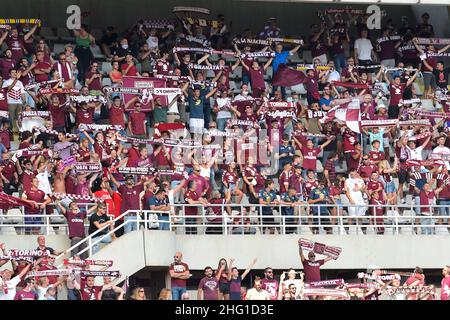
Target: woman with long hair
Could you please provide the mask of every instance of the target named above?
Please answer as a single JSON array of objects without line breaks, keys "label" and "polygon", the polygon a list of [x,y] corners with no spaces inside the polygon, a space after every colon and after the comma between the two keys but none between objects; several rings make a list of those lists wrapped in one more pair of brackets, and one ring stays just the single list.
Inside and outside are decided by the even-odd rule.
[{"label": "woman with long hair", "polygon": [[147,300],[145,293],[145,291],[143,287],[137,287],[135,288],[134,288],[131,297],[130,295],[130,300]]},{"label": "woman with long hair", "polygon": [[395,184],[393,180],[393,174],[398,172],[398,160],[397,156],[395,156],[395,160],[392,168],[387,160],[383,160],[379,162],[379,173],[384,183],[385,189],[386,194],[388,199],[392,198],[394,199],[390,202],[394,205],[397,201],[397,192]]},{"label": "woman with long hair", "polygon": [[229,270],[227,260],[224,258],[220,258],[216,272],[216,275],[222,267],[224,269],[223,270],[219,279],[219,300],[229,300],[230,298],[230,282],[228,279]]}]

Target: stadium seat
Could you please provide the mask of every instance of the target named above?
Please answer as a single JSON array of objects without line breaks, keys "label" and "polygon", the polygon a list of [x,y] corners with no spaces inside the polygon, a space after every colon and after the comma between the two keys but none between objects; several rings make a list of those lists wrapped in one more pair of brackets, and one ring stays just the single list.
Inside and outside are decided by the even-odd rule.
[{"label": "stadium seat", "polygon": [[14,224],[22,224],[23,222],[23,218],[24,214],[23,214],[22,210],[21,210],[17,208],[10,208],[7,213],[6,218],[4,218],[4,222]]},{"label": "stadium seat", "polygon": [[46,27],[42,27],[39,33],[40,37],[50,41],[54,41],[58,40],[58,36],[56,35],[52,29],[53,28]]},{"label": "stadium seat", "polygon": [[54,46],[53,51],[57,54],[62,53],[60,52],[65,52],[65,45],[60,43],[55,43]]},{"label": "stadium seat", "polygon": [[17,233],[15,227],[11,226],[2,226],[0,229],[0,234],[5,235],[17,235]]},{"label": "stadium seat", "polygon": [[400,232],[398,232],[402,235],[413,235],[415,234],[414,229],[412,226],[403,226],[401,227],[400,228]]},{"label": "stadium seat", "polygon": [[111,79],[108,77],[104,77],[102,80],[102,86],[111,86],[112,84]]},{"label": "stadium seat", "polygon": [[105,57],[102,53],[100,47],[97,45],[93,47],[90,47],[92,54],[93,54],[95,59],[97,59],[104,60],[105,58]]},{"label": "stadium seat", "polygon": [[303,53],[303,61],[306,63],[312,63],[312,54],[310,50],[304,50]]},{"label": "stadium seat", "polygon": [[435,233],[436,235],[447,236],[449,235],[449,232],[446,226],[436,226],[435,229]]},{"label": "stadium seat", "polygon": [[288,61],[291,63],[295,64],[303,62],[302,61],[302,59],[297,55],[299,54],[295,53],[294,54],[288,57]]},{"label": "stadium seat", "polygon": [[57,30],[56,34],[60,40],[67,42],[71,42],[75,41],[75,39],[74,35],[70,33],[70,31],[66,28],[57,28]]},{"label": "stadium seat", "polygon": [[112,71],[112,66],[110,62],[102,62],[102,64],[101,71],[106,74],[109,74],[110,71]]}]

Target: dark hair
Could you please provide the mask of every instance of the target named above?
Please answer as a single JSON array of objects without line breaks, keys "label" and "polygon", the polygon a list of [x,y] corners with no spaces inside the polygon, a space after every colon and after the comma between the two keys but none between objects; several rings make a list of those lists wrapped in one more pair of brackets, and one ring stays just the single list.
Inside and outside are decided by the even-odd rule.
[{"label": "dark hair", "polygon": [[188,189],[192,188],[193,184],[194,184],[194,180],[190,180],[192,181],[188,181],[187,187]]},{"label": "dark hair", "polygon": [[208,266],[204,268],[204,272],[205,272],[210,269],[211,270],[213,269],[209,266]]},{"label": "dark hair", "polygon": [[441,60],[440,60],[435,63],[440,64],[444,65],[444,62]]},{"label": "dark hair", "polygon": [[120,96],[116,96],[112,99],[113,101],[117,99],[121,99]]},{"label": "dark hair", "polygon": [[266,188],[271,184],[273,183],[273,180],[271,179],[266,179],[264,184]]},{"label": "dark hair", "polygon": [[266,267],[264,270],[264,274],[265,273],[269,270],[273,270],[274,269],[270,267]]},{"label": "dark hair", "polygon": [[373,145],[377,142],[380,143],[380,141],[376,139],[377,140],[373,140],[371,144]]}]

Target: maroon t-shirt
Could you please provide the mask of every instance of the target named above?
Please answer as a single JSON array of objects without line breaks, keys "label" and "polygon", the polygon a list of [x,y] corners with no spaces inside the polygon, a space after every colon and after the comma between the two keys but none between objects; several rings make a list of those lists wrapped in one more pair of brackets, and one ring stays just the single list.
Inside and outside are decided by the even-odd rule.
[{"label": "maroon t-shirt", "polygon": [[[30,189],[25,191],[24,190],[24,195],[28,196],[27,197],[27,200],[36,201],[37,203],[41,203],[43,202],[45,197],[45,193],[41,190],[37,189],[38,190]],[[28,208],[26,209],[26,213],[31,214],[39,214],[40,210],[39,208],[34,207],[32,208]]]},{"label": "maroon t-shirt", "polygon": [[[188,199],[195,201],[196,201],[200,198],[198,194],[195,191],[189,190],[188,189],[185,193],[184,197],[185,199],[185,203],[188,204]],[[189,206],[185,207],[185,215],[194,216],[192,215],[197,215],[197,207],[195,206]]]},{"label": "maroon t-shirt", "polygon": [[129,122],[134,136],[135,135],[144,135],[145,133],[145,120],[146,116],[145,113],[141,112],[130,112],[129,117]]},{"label": "maroon t-shirt", "polygon": [[76,123],[77,125],[84,124],[93,124],[93,122],[94,108],[82,109],[84,108],[78,107],[76,111]]},{"label": "maroon t-shirt", "polygon": [[0,64],[1,74],[4,81],[8,79],[9,79],[9,72],[11,68],[12,70],[15,66],[14,60],[10,59],[2,58],[4,59],[0,59]]},{"label": "maroon t-shirt", "polygon": [[109,110],[109,116],[110,124],[113,125],[119,125],[125,128],[124,113],[122,106],[118,107],[112,106]]},{"label": "maroon t-shirt", "polygon": [[5,161],[1,162],[0,167],[1,169],[2,167],[2,173],[4,177],[10,181],[12,180],[15,172],[16,172],[16,168],[15,163],[10,160]]},{"label": "maroon t-shirt", "polygon": [[215,277],[207,278],[206,276],[200,280],[198,288],[203,290],[203,300],[218,300],[218,292],[219,282]]},{"label": "maroon t-shirt", "polygon": [[[38,83],[46,81],[48,81],[49,75],[49,73],[46,73],[42,74],[35,74],[35,81]],[[39,69],[46,69],[51,68],[51,65],[48,63],[44,61],[40,62],[37,62],[36,66],[32,69],[34,70]]]},{"label": "maroon t-shirt", "polygon": [[144,189],[144,187],[142,183],[131,188],[127,187],[128,186],[123,185],[119,187],[119,193],[121,194],[122,198],[121,213],[125,212],[128,210],[138,210],[140,209],[139,204],[139,195]]},{"label": "maroon t-shirt", "polygon": [[367,189],[371,191],[374,191],[380,188],[381,186],[381,190],[379,192],[378,190],[379,198],[377,199],[383,199],[383,185],[382,183],[378,181],[374,181],[370,180],[367,184]]},{"label": "maroon t-shirt", "polygon": [[21,176],[21,180],[23,187],[24,190],[30,190],[31,188],[31,183],[33,178],[36,177],[37,172],[31,172],[27,170],[24,170]]},{"label": "maroon t-shirt", "polygon": [[52,104],[51,103],[48,107],[52,117],[53,125],[54,128],[59,127],[64,127],[65,125],[65,111],[64,107],[61,106],[63,105],[56,106]]},{"label": "maroon t-shirt", "polygon": [[[189,267],[186,263],[182,262],[178,263],[173,263],[169,266],[169,270],[175,271],[173,272],[175,273],[184,273],[185,271],[189,271]],[[185,288],[187,280],[185,279],[171,278],[171,286],[172,288],[177,287]]]},{"label": "maroon t-shirt", "polygon": [[37,294],[33,291],[29,291],[29,292],[23,290],[16,292],[14,299],[15,300],[37,300]]},{"label": "maroon t-shirt", "polygon": [[321,152],[321,148],[314,148],[310,149],[306,147],[302,147],[301,151],[304,159],[302,165],[303,169],[307,170],[310,169],[315,171],[317,167],[317,157],[320,152]]},{"label": "maroon t-shirt", "polygon": [[392,84],[389,86],[390,90],[390,101],[389,105],[398,107],[398,105],[400,101],[403,97],[403,95],[405,88],[405,84],[395,85],[397,84]]},{"label": "maroon t-shirt", "polygon": [[394,59],[395,57],[396,52],[395,45],[397,44],[398,40],[387,40],[383,38],[381,38],[376,41],[379,45],[381,50],[380,53],[380,60]]},{"label": "maroon t-shirt", "polygon": [[271,280],[264,278],[262,279],[261,280],[261,287],[269,293],[271,301],[272,300],[277,300],[278,296],[279,283],[278,281],[274,279]]},{"label": "maroon t-shirt", "polygon": [[5,39],[5,41],[8,47],[12,52],[12,59],[16,61],[17,63],[23,57],[24,51],[24,39],[21,37],[14,37],[10,35]]},{"label": "maroon t-shirt", "polygon": [[306,259],[302,262],[303,266],[305,275],[305,280],[306,282],[310,282],[321,281],[320,270],[320,266],[324,264],[324,260],[318,260],[313,262],[307,259]]},{"label": "maroon t-shirt", "polygon": [[[100,77],[93,79],[93,81],[88,85],[89,90],[101,90],[102,86],[101,84]],[[90,79],[94,74],[98,74],[99,73],[94,73],[90,71],[85,74],[85,79]]]},{"label": "maroon t-shirt", "polygon": [[314,35],[311,35],[309,38],[310,47],[313,59],[315,57],[316,57],[320,56],[328,51],[328,47],[324,44],[320,36],[319,39],[317,41],[313,41]]},{"label": "maroon t-shirt", "polygon": [[86,211],[80,211],[76,213],[71,210],[66,211],[66,217],[68,225],[69,233],[69,238],[77,237],[84,238],[85,236],[84,220],[86,217]]},{"label": "maroon t-shirt", "polygon": [[0,88],[0,111],[8,111],[7,94],[7,89],[5,88]]},{"label": "maroon t-shirt", "polygon": [[170,63],[161,59],[158,59],[156,62],[155,66],[156,68],[157,74],[166,75],[168,75],[171,69],[170,64]]},{"label": "maroon t-shirt", "polygon": [[257,70],[250,68],[249,72],[251,83],[252,90],[253,89],[260,89],[264,90],[265,89],[264,74],[265,72],[263,68],[261,67]]},{"label": "maroon t-shirt", "polygon": [[58,65],[61,65],[60,70],[61,68],[61,73],[60,75],[62,79],[66,82],[71,80],[70,74],[72,73],[70,71],[69,73],[70,64],[67,62],[66,62],[62,64],[59,62],[57,62],[53,65],[52,70],[56,70],[59,71]]},{"label": "maroon t-shirt", "polygon": [[98,300],[99,294],[101,292],[102,288],[102,286],[96,286],[90,287],[86,286],[86,281],[82,279],[81,280],[80,288],[81,294],[81,300]]},{"label": "maroon t-shirt", "polygon": [[362,165],[359,170],[362,180],[363,178],[366,182],[368,180],[373,172],[377,172],[378,170],[378,166],[371,164],[369,165]]}]

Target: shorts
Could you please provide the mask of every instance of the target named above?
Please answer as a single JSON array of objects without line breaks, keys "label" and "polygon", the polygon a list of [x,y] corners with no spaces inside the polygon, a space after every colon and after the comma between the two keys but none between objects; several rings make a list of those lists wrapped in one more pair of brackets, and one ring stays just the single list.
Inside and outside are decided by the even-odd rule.
[{"label": "shorts", "polygon": [[408,171],[404,170],[405,169],[400,169],[399,173],[398,174],[399,184],[403,184],[407,182],[408,181],[408,177],[409,177]]},{"label": "shorts", "polygon": [[342,207],[343,209],[342,201],[339,199],[335,199],[335,200],[337,207],[341,209]]},{"label": "shorts", "polygon": [[190,118],[189,122],[190,132],[193,133],[197,133],[201,134],[203,132],[204,124],[204,119],[196,118]]},{"label": "shorts", "polygon": [[230,283],[226,283],[222,282],[219,285],[219,292],[223,294],[229,294],[230,292]]}]

